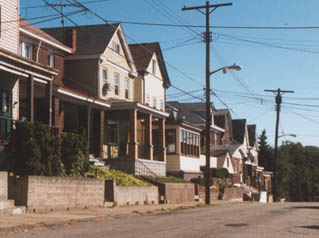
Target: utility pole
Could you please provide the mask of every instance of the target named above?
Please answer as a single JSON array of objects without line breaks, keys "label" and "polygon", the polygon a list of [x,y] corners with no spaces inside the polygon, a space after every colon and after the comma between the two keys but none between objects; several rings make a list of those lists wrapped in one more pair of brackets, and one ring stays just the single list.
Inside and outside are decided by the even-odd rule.
[{"label": "utility pole", "polygon": [[[206,1],[206,5],[202,6],[188,7],[184,6],[181,11],[192,10],[197,10],[201,13],[206,16],[206,32],[204,37],[206,45],[206,115],[205,132],[206,142],[205,146],[206,150],[206,163],[204,177],[205,175],[205,203],[210,205],[210,137],[211,115],[211,110],[210,105],[211,107],[210,96],[211,91],[210,88],[210,45],[211,38],[210,25],[210,14],[214,11],[219,7],[230,6],[232,5],[232,3],[216,4],[210,5],[209,1]],[[205,9],[205,12],[201,10],[201,9]]]},{"label": "utility pole", "polygon": [[280,111],[280,106],[282,102],[282,95],[286,93],[294,93],[294,91],[281,90],[279,87],[277,90],[263,90],[266,92],[271,92],[275,94],[276,108],[276,112],[277,116],[276,121],[275,142],[274,155],[274,174],[272,187],[273,195],[273,199],[275,203],[277,200],[277,188],[276,184],[277,174],[277,159],[278,141],[278,135]]}]

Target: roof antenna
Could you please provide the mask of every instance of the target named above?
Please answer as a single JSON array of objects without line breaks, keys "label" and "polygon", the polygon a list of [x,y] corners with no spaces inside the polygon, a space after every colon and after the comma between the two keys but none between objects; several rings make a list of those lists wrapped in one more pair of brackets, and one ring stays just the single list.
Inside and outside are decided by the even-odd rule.
[{"label": "roof antenna", "polygon": [[61,22],[63,30],[64,30],[64,20],[63,7],[62,0],[60,0],[61,10],[61,14],[62,12],[61,17]]}]

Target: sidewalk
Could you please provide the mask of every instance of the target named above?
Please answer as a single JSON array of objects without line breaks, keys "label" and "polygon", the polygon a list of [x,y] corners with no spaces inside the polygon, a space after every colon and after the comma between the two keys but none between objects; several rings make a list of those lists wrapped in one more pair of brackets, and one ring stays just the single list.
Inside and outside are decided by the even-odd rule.
[{"label": "sidewalk", "polygon": [[[122,216],[133,214],[140,214],[164,211],[171,211],[183,209],[187,209],[206,206],[203,202],[190,202],[192,203],[176,204],[143,205],[139,206],[131,206],[108,208],[95,208],[79,210],[61,211],[42,213],[29,213],[18,215],[4,215],[0,216],[0,236],[7,233],[16,232],[23,232],[27,230],[44,229],[75,224],[83,222],[98,221],[105,220],[116,219]],[[220,205],[227,205],[236,202],[226,201],[213,201],[211,206]]]}]

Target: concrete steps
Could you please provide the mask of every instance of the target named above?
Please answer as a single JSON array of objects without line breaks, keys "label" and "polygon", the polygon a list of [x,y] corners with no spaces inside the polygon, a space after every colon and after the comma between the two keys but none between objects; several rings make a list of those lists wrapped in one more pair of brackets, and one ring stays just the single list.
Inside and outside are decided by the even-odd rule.
[{"label": "concrete steps", "polygon": [[15,200],[7,200],[5,201],[0,201],[0,215],[13,215],[24,214],[26,211],[26,207],[22,206],[15,206],[14,201]]},{"label": "concrete steps", "polygon": [[89,156],[89,160],[90,164],[96,166],[104,168],[109,168],[109,166],[106,166],[104,162],[100,161],[99,159],[95,157],[91,154]]}]

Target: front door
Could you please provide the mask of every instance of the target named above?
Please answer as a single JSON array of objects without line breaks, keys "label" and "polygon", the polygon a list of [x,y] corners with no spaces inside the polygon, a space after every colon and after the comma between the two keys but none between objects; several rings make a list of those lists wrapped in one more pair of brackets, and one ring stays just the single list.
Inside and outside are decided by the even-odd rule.
[{"label": "front door", "polygon": [[7,140],[12,128],[12,100],[11,93],[6,92],[4,91],[0,91],[0,141],[5,141]]}]

